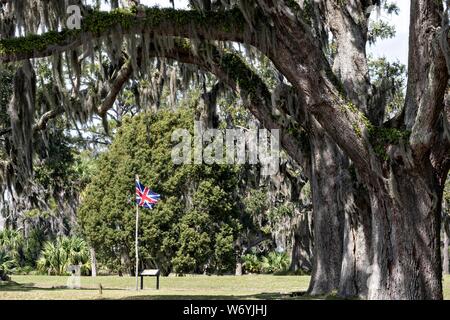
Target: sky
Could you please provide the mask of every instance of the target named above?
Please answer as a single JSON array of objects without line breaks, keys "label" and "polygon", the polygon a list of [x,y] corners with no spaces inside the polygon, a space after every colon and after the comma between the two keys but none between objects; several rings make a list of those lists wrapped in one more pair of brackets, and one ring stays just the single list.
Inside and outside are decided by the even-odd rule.
[{"label": "sky", "polygon": [[[171,1],[169,0],[141,0],[140,3],[147,6],[153,6],[168,7],[172,7]],[[188,0],[175,0],[175,8],[178,9],[186,9],[188,5]]]},{"label": "sky", "polygon": [[[406,65],[407,65],[408,55],[408,44],[409,22],[410,1],[404,0],[393,0],[392,2],[396,3],[400,10],[399,15],[388,16],[387,14],[381,14],[380,18],[393,24],[396,29],[396,35],[394,38],[385,40],[379,40],[374,46],[368,46],[368,53],[373,55],[375,57],[380,57],[385,56],[390,61],[395,61],[397,60]],[[376,19],[376,13],[373,14],[373,19]]]},{"label": "sky", "polygon": [[[158,5],[162,7],[172,7],[170,0],[161,0],[157,1],[153,0],[141,0],[141,3],[149,6]],[[188,0],[175,0],[175,8],[180,9],[187,8],[188,2]]]}]

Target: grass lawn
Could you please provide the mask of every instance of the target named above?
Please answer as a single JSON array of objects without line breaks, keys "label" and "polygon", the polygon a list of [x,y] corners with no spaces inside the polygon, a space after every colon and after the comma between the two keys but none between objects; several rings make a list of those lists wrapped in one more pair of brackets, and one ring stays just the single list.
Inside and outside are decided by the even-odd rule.
[{"label": "grass lawn", "polygon": [[[71,290],[65,288],[68,277],[46,276],[13,276],[11,283],[0,283],[0,300],[11,299],[56,299],[60,300],[81,299],[294,299],[310,299],[310,297],[297,295],[292,297],[290,293],[306,291],[309,281],[309,276],[246,275],[241,277],[229,276],[197,276],[175,277],[161,277],[160,282],[161,288],[158,292],[155,288],[155,278],[146,277],[144,290],[138,292],[134,291],[135,279],[131,277],[103,276],[95,278],[87,277],[82,277],[80,290]],[[444,280],[444,295],[446,299],[450,299],[450,276],[446,276]],[[101,295],[99,291],[99,283],[104,288]],[[326,298],[335,298],[331,296]]]},{"label": "grass lawn", "polygon": [[[284,276],[262,275],[248,275],[240,277],[230,276],[197,276],[175,277],[160,277],[160,290],[156,290],[156,277],[144,277],[144,291],[135,292],[135,278],[114,276],[82,277],[80,290],[65,289],[68,277],[50,276],[28,276],[12,276],[12,283],[6,283],[0,284],[0,300],[5,299],[277,299],[289,297],[289,293],[303,291],[307,289],[309,281],[309,276]],[[99,284],[103,287],[102,294],[99,293]]]}]

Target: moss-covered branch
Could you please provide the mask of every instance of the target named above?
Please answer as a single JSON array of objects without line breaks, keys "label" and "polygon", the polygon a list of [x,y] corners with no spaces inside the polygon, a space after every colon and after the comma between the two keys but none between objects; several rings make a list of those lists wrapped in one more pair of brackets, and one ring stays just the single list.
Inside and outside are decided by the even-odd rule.
[{"label": "moss-covered branch", "polygon": [[109,12],[93,11],[83,19],[81,30],[64,30],[60,32],[52,31],[38,35],[31,35],[16,38],[0,40],[0,62],[6,62],[43,57],[75,48],[82,45],[83,41],[103,37],[113,31],[119,30],[124,34],[135,34],[148,33],[155,36],[178,36],[192,38],[216,40],[245,41],[249,43],[253,42],[252,33],[248,30],[241,12],[237,9],[218,12],[202,12],[191,10],[182,10],[151,8],[147,8],[142,12],[136,12],[132,10],[119,9]]}]

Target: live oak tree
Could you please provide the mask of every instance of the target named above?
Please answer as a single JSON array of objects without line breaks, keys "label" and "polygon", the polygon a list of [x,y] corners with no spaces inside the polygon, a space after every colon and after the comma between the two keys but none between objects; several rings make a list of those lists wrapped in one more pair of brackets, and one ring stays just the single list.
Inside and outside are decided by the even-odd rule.
[{"label": "live oak tree", "polygon": [[[74,224],[79,191],[85,186],[78,167],[80,158],[73,146],[77,144],[77,139],[67,135],[64,129],[67,125],[67,119],[58,119],[47,126],[45,118],[54,112],[45,110],[45,85],[49,80],[45,72],[38,66],[37,81],[40,83],[36,90],[36,109],[34,113],[44,113],[41,119],[35,122],[33,113],[15,114],[15,109],[9,109],[9,101],[14,90],[20,90],[21,86],[13,86],[18,80],[18,75],[14,75],[11,66],[2,66],[0,72],[0,79],[2,96],[0,104],[1,113],[0,128],[1,139],[0,144],[1,162],[2,214],[5,219],[5,227],[16,228],[21,227],[24,237],[30,237],[35,232],[44,232],[46,236],[71,234],[70,225]],[[22,123],[23,117],[31,117],[34,130],[37,134],[33,134],[29,145],[21,145],[21,141],[14,141],[11,136],[13,125]],[[33,172],[33,177],[29,176],[29,161],[23,162],[22,153],[29,153],[28,159],[32,158]],[[20,192],[26,188],[27,192]]]},{"label": "live oak tree", "polygon": [[[348,292],[373,298],[442,299],[442,288],[440,254],[440,227],[442,194],[449,167],[448,104],[445,100],[448,78],[448,21],[442,0],[411,0],[410,44],[406,98],[401,110],[392,118],[386,121],[384,92],[371,87],[365,46],[368,39],[368,21],[372,5],[380,5],[380,1],[306,1],[238,0],[219,5],[215,2],[195,1],[197,10],[179,10],[150,8],[143,10],[118,10],[108,13],[86,10],[81,30],[50,31],[39,35],[31,35],[39,23],[29,10],[17,11],[19,1],[9,1],[15,12],[17,25],[27,36],[12,39],[13,33],[3,27],[0,43],[0,61],[7,62],[43,57],[84,47],[87,53],[93,49],[96,39],[106,39],[104,46],[112,58],[117,57],[115,65],[120,65],[121,37],[127,37],[129,62],[123,64],[116,77],[117,89],[128,73],[143,71],[149,57],[162,56],[193,64],[212,72],[234,89],[239,90],[250,111],[268,128],[283,128],[282,142],[287,152],[305,168],[310,168],[315,212],[316,217],[324,217],[325,224],[316,226],[316,241],[321,249],[317,251],[311,287],[312,294],[336,288],[345,279],[362,283]],[[239,42],[255,48],[268,57],[293,88],[286,90],[289,103],[273,108],[270,93],[252,72],[232,54],[223,41]],[[61,23],[57,15],[47,15],[41,19],[49,29]],[[31,68],[25,63],[19,76],[26,81],[33,82],[27,71]],[[301,137],[306,128],[310,150],[304,150]],[[336,52],[328,51],[328,33],[332,33]],[[30,106],[30,101],[15,100],[19,111]],[[62,1],[56,5],[49,11],[61,13]],[[98,111],[102,114],[109,107],[106,102]],[[13,136],[20,138],[20,131],[13,127]],[[334,191],[326,193],[320,188],[329,186]],[[342,246],[330,247],[336,238]],[[210,41],[221,41],[216,46]],[[344,190],[336,195],[335,190]]]}]

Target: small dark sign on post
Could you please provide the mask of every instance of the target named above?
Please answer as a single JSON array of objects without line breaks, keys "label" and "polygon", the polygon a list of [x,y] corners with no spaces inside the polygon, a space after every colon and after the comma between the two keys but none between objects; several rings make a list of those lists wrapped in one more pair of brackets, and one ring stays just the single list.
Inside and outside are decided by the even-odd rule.
[{"label": "small dark sign on post", "polygon": [[144,283],[143,280],[143,279],[145,276],[156,277],[156,289],[159,290],[159,284],[160,270],[158,269],[145,269],[147,270],[143,270],[140,274],[141,282],[140,286],[142,291]]}]

